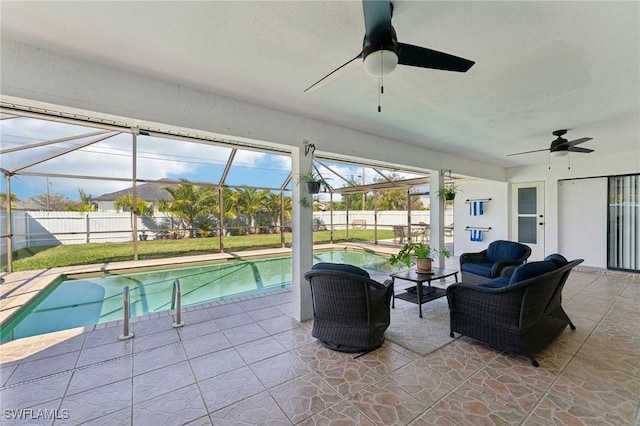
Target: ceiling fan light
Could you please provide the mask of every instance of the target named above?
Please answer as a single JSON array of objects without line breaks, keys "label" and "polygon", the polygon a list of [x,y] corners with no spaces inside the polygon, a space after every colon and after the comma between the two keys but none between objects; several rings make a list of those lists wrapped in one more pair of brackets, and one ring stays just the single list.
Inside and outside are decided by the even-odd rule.
[{"label": "ceiling fan light", "polygon": [[569,151],[567,150],[555,150],[557,151],[553,151],[549,154],[553,157],[562,157],[567,155]]},{"label": "ceiling fan light", "polygon": [[390,50],[381,49],[370,53],[364,59],[364,67],[366,72],[373,77],[379,77],[391,73],[396,67],[398,63],[398,57],[396,53]]}]

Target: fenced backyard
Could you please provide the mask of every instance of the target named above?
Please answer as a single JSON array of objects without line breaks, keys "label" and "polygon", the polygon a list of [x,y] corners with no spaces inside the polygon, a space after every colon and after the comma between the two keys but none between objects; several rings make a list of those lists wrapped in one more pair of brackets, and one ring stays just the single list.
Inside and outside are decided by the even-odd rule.
[{"label": "fenced backyard", "polygon": [[[130,212],[55,212],[13,211],[12,216],[13,270],[24,270],[114,261],[133,260],[133,236]],[[290,226],[274,227],[249,229],[245,226],[235,226],[215,228],[208,236],[194,232],[195,238],[185,238],[185,230],[178,231],[172,218],[162,214],[137,218],[138,259],[148,259],[273,247],[290,247],[291,241]],[[377,213],[367,211],[337,212],[314,212],[313,237],[315,243],[356,241],[361,242],[394,241],[393,226],[408,225],[407,211],[385,211]],[[419,223],[429,223],[429,210],[411,212],[411,222],[415,225]],[[3,270],[7,269],[7,237],[0,240],[1,264]],[[0,219],[4,222],[6,214],[2,211]],[[6,229],[6,224],[2,223],[2,229]]]}]

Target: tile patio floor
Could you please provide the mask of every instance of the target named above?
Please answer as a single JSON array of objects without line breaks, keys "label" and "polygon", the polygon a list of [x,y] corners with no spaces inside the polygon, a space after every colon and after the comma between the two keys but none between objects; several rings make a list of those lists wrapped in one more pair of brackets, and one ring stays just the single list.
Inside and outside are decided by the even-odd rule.
[{"label": "tile patio floor", "polygon": [[[460,337],[424,357],[388,340],[380,349],[360,357],[327,350],[310,336],[311,322],[299,323],[291,318],[290,290],[206,306],[184,312],[185,328],[173,329],[173,317],[167,314],[131,324],[136,337],[120,342],[121,326],[104,327],[90,332],[66,332],[23,339],[0,346],[1,424],[189,425],[369,425],[472,425],[497,424],[532,425],[637,425],[640,394],[640,279],[639,275],[573,271],[564,290],[564,306],[578,330],[566,330],[550,347],[537,355],[541,367],[533,368],[527,359],[502,353]],[[396,299],[396,309],[417,309],[415,305]]]}]

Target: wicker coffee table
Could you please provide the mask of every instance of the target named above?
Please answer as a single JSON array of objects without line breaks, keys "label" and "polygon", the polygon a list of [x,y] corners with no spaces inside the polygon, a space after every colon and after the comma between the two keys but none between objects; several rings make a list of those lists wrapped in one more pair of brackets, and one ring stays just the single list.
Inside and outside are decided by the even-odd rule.
[{"label": "wicker coffee table", "polygon": [[[396,295],[394,294],[392,302],[392,308],[395,308],[395,299],[396,297],[409,302],[418,304],[419,308],[419,317],[422,318],[422,304],[435,299],[442,297],[446,294],[445,290],[437,287],[431,287],[431,281],[454,276],[457,283],[458,279],[458,271],[454,270],[434,267],[430,273],[419,273],[414,269],[391,274],[391,278],[394,286],[396,278],[416,283],[415,292],[410,291]],[[428,284],[426,288],[422,286],[425,282]]]}]

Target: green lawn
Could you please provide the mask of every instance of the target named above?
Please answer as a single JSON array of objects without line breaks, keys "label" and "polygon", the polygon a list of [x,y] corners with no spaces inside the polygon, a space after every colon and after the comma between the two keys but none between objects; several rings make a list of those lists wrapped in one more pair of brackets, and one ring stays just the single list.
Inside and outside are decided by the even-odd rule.
[{"label": "green lawn", "polygon": [[[133,260],[133,246],[131,242],[125,243],[98,243],[63,245],[22,249],[14,252],[13,271],[40,269],[65,266]],[[165,258],[208,253],[219,253],[219,238],[202,238],[171,240],[152,240],[138,243],[138,259],[148,259]],[[275,234],[231,236],[224,238],[224,244],[225,252],[274,247],[280,247],[280,234]],[[374,230],[353,229],[349,231],[349,241],[373,241],[374,235]],[[314,244],[330,243],[330,231],[313,232]],[[346,242],[346,230],[334,231],[334,242]],[[389,230],[378,230],[378,239],[388,239],[393,238],[393,232]],[[285,238],[285,243],[288,248],[291,244],[291,233],[286,233]]]}]

